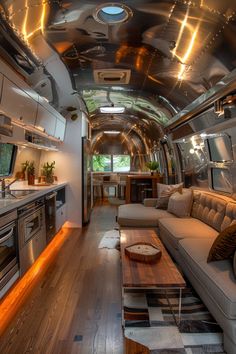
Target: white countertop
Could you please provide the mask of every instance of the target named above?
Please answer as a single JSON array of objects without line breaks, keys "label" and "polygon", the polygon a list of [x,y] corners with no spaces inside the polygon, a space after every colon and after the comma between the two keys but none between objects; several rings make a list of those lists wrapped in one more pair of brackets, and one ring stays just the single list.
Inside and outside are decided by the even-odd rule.
[{"label": "white countertop", "polygon": [[33,193],[18,199],[13,198],[11,199],[6,198],[4,199],[0,198],[0,215],[7,212],[19,207],[41,197],[46,194],[67,185],[67,182],[63,182],[46,186],[28,185],[27,181],[18,181],[16,182],[10,186],[10,190],[35,190],[35,193]]}]

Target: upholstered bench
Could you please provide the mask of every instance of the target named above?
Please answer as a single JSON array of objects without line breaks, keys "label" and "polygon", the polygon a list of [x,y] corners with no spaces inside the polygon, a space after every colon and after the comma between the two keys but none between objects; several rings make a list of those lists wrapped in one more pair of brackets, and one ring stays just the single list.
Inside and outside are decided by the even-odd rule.
[{"label": "upholstered bench", "polygon": [[190,216],[180,218],[168,211],[154,208],[158,200],[148,199],[144,201],[144,205],[138,204],[133,204],[123,205],[119,207],[118,216],[118,222],[121,227],[158,227],[158,234],[165,246],[182,267],[182,269],[213,315],[222,328],[224,333],[224,347],[228,354],[236,354],[236,281],[235,274],[233,270],[233,260],[224,260],[207,263],[207,258],[212,245],[220,232],[236,222],[236,203],[230,198],[213,193],[199,190],[193,190],[193,201],[190,213]]}]

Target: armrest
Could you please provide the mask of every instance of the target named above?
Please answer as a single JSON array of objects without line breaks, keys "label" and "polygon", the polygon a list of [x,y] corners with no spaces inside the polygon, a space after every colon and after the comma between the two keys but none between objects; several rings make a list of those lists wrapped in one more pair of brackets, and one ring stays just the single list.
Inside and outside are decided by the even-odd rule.
[{"label": "armrest", "polygon": [[144,199],[143,203],[145,207],[155,207],[157,203],[157,198],[147,198],[145,199]]}]

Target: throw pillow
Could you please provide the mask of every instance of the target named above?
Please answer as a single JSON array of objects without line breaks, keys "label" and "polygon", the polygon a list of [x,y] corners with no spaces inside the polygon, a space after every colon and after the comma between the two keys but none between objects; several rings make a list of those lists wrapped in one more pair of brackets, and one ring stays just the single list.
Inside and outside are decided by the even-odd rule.
[{"label": "throw pillow", "polygon": [[234,254],[233,265],[233,269],[235,277],[236,277],[236,250]]},{"label": "throw pillow", "polygon": [[193,193],[191,189],[183,189],[182,194],[178,192],[173,193],[170,197],[169,199],[167,211],[179,217],[186,217],[190,216],[192,206],[193,198]]},{"label": "throw pillow", "polygon": [[157,184],[157,195],[158,195],[156,207],[158,209],[167,209],[170,196],[174,193],[178,191],[181,193],[182,191],[183,183],[173,185],[169,185],[158,183]]},{"label": "throw pillow", "polygon": [[207,257],[207,262],[222,260],[228,259],[232,257],[234,254],[236,250],[236,224],[233,224],[219,233],[219,234],[215,240],[209,252],[208,259]]}]

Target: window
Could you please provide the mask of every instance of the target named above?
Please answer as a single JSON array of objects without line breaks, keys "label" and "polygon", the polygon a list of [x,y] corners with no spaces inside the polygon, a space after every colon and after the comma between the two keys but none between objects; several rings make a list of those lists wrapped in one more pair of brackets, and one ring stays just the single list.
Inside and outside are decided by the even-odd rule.
[{"label": "window", "polygon": [[211,168],[212,188],[213,189],[217,191],[228,193],[232,193],[232,180],[231,175],[229,169],[225,168]]},{"label": "window", "polygon": [[113,155],[113,172],[129,172],[130,170],[130,156],[128,155]]},{"label": "window", "polygon": [[94,172],[129,172],[130,170],[130,156],[128,155],[93,155],[92,164],[93,164],[92,168]]},{"label": "window", "polygon": [[4,143],[0,143],[0,177],[5,177],[10,176],[13,172],[15,161],[16,156],[17,148],[15,145]]},{"label": "window", "polygon": [[112,171],[111,166],[111,155],[93,155],[93,157],[92,161],[93,165],[92,167],[94,172],[110,172]]},{"label": "window", "polygon": [[223,135],[221,136],[217,136],[212,138],[208,138],[207,140],[210,158],[210,161],[217,162],[233,161],[232,147],[231,138],[227,135]]}]

